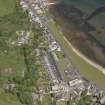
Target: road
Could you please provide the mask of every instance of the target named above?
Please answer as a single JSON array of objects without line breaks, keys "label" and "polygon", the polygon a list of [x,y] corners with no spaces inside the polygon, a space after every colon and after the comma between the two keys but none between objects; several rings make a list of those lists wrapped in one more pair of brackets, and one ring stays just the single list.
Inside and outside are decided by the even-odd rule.
[{"label": "road", "polygon": [[[54,63],[54,60],[53,63],[53,68],[52,66],[52,62],[51,60],[49,64],[49,54],[46,58],[45,56],[45,60],[49,70],[49,72],[54,81],[56,80],[57,81],[61,80],[62,82],[63,80],[62,76],[59,72],[59,71]],[[49,33],[50,33],[51,36],[52,34],[52,37],[54,37],[53,32],[49,29],[49,25],[48,22],[50,17],[47,17],[46,14],[42,16],[41,17],[37,15],[35,9],[33,8],[28,0],[24,0],[28,5],[30,10],[35,14],[33,14],[36,18],[36,16],[41,18],[40,19],[40,20],[44,29],[46,28],[48,32]],[[70,58],[66,52],[65,52],[63,48],[62,49],[66,56],[66,59],[67,57],[70,63],[71,66],[72,64],[71,68],[68,69],[68,73],[69,73],[71,77],[73,77],[77,78],[82,79],[82,77],[79,73],[77,67],[76,69],[72,62],[72,58]],[[37,0],[39,1],[39,5],[40,5],[44,13],[46,13],[45,7],[46,9],[45,5],[44,5],[42,0]],[[88,87],[88,83],[86,80],[85,82]],[[47,36],[49,36],[49,34],[48,33]],[[50,59],[52,59],[51,57]],[[89,84],[91,84],[90,82]]]},{"label": "road", "polygon": [[[70,58],[64,50],[62,47],[62,50],[64,53],[66,57],[69,61],[70,62],[70,66],[68,70],[68,72],[72,79],[79,78],[79,79],[83,77],[78,73],[78,69],[73,65],[72,58]],[[40,16],[41,23],[42,21],[43,27],[45,27],[46,28],[48,32],[47,34],[48,38],[51,34],[52,37],[54,37],[53,33],[49,28],[49,24],[48,23],[49,19],[48,15],[47,17],[45,13],[45,16],[41,17]],[[53,60],[54,66],[55,66],[54,71],[55,73],[55,67],[56,68],[57,71],[56,72],[59,79],[56,79],[58,78],[54,75],[56,74],[52,74],[51,69],[49,66],[51,64],[48,64],[47,58],[46,60],[45,60],[48,66],[50,72],[53,79],[62,80],[63,80],[63,77],[60,73],[55,63],[54,62]],[[28,4],[29,8],[30,9],[31,9],[34,14],[34,16],[37,16],[36,11],[35,11],[33,7],[32,9],[32,7],[28,0],[23,0]],[[44,13],[46,12],[45,8],[46,8],[42,0],[37,0],[39,1],[39,5],[42,5]],[[49,43],[50,43],[50,42],[48,39]],[[51,57],[50,59],[52,59]],[[57,40],[56,41],[57,43]]]}]

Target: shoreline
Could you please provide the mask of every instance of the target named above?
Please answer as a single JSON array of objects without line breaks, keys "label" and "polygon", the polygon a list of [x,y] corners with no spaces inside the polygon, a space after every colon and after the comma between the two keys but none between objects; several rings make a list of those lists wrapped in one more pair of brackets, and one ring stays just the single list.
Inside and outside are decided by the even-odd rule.
[{"label": "shoreline", "polygon": [[54,32],[54,36],[59,43],[65,50],[65,53],[69,56],[67,57],[72,57],[73,59],[73,61],[75,65],[78,69],[81,75],[87,79],[87,80],[91,81],[97,85],[99,87],[105,88],[105,74],[103,73],[102,72],[102,71],[98,69],[92,65],[91,65],[82,58],[79,56],[78,55],[78,54],[74,52],[69,43],[69,41],[64,40],[64,36],[65,37],[63,33],[61,33],[63,32],[59,30],[59,26],[57,26],[57,24],[53,21],[55,20],[50,20],[49,23],[49,28]]},{"label": "shoreline", "polygon": [[[105,67],[104,67],[100,64],[99,64],[93,60],[88,57],[79,50],[79,49],[72,45],[70,41],[68,40],[67,39],[66,34],[65,36],[63,32],[62,32],[64,39],[72,49],[73,51],[74,52],[81,58],[89,64],[94,67],[100,71],[105,75]],[[51,0],[46,0],[49,1],[53,1]]]},{"label": "shoreline", "polygon": [[89,64],[94,67],[100,71],[105,75],[105,68],[93,61],[87,57],[82,53],[80,52],[82,51],[80,51],[73,46],[67,39],[64,35],[63,37],[64,39],[72,49],[75,54],[76,54]]}]

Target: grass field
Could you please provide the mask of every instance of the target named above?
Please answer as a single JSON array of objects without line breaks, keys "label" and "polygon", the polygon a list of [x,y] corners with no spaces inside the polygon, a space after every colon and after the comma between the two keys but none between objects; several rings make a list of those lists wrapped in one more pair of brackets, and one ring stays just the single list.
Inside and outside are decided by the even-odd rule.
[{"label": "grass field", "polygon": [[54,36],[58,41],[62,47],[63,47],[65,51],[68,55],[68,56],[72,57],[73,61],[76,67],[77,66],[79,69],[81,74],[89,80],[95,83],[96,83],[97,86],[101,87],[105,87],[105,75],[100,72],[100,71],[93,67],[89,64],[86,62],[81,58],[73,52],[71,48],[68,44],[64,39],[63,34],[58,31],[58,27],[57,26],[53,20],[50,20],[49,22],[49,26],[50,30],[54,33]]},{"label": "grass field", "polygon": [[23,74],[23,70],[27,69],[24,61],[24,56],[21,47],[17,46],[17,44],[11,44],[12,42],[16,42],[18,39],[18,35],[17,37],[16,31],[23,30],[28,30],[29,23],[28,18],[25,12],[20,8],[18,0],[0,0],[0,105],[22,105],[19,101],[16,96],[8,93],[5,93],[3,87],[5,83],[6,83],[8,79],[12,79],[12,77],[17,77],[17,76],[21,77]]},{"label": "grass field", "polygon": [[0,0],[0,16],[2,16],[12,13],[14,10],[15,4],[15,0]]},{"label": "grass field", "polygon": [[[0,45],[0,70],[4,76],[5,73],[9,74],[8,73],[9,71],[14,73],[13,74],[21,75],[19,74],[25,69],[24,58],[23,54],[22,53],[22,49],[16,45],[13,45],[10,43],[15,42],[18,40],[18,34],[17,36],[16,31],[23,30],[27,30],[30,28],[28,27],[29,23],[28,18],[25,12],[23,12],[21,8],[17,5],[19,5],[17,1],[11,0],[0,0],[0,2],[4,3],[3,7],[5,8],[5,6],[5,5],[12,5],[12,2],[17,10],[16,12],[12,6],[11,6],[9,7],[15,12],[8,14],[8,12],[6,12],[8,16],[6,16],[0,17]],[[7,10],[10,11],[12,10]],[[6,4],[5,3],[6,2],[7,4]]]},{"label": "grass field", "polygon": [[63,101],[61,101],[56,104],[58,105],[67,105],[67,103]]},{"label": "grass field", "polygon": [[15,50],[15,48],[11,50],[7,50],[6,52],[1,51],[3,52],[0,52],[0,68],[3,74],[7,75],[10,73],[8,72],[12,72],[9,74],[13,73],[11,74],[21,75],[22,74],[22,70],[24,70],[25,69],[24,58],[22,54],[21,53],[21,49],[17,48]]},{"label": "grass field", "polygon": [[52,100],[50,94],[48,94],[44,96],[42,102],[43,104],[41,105],[51,105]]},{"label": "grass field", "polygon": [[10,94],[6,94],[0,87],[0,105],[24,105],[20,103],[18,99],[14,96]]}]

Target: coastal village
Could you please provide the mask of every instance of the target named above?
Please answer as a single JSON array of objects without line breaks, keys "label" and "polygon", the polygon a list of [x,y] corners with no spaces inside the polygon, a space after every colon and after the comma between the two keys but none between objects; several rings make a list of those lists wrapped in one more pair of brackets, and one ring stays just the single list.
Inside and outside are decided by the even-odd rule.
[{"label": "coastal village", "polygon": [[[20,4],[24,10],[24,11],[28,11],[28,14],[30,18],[30,22],[37,24],[43,29],[43,34],[45,38],[46,36],[49,45],[48,45],[49,47],[47,52],[43,57],[42,63],[45,69],[48,73],[49,75],[48,77],[51,82],[49,93],[50,91],[50,94],[53,94],[53,98],[57,101],[55,102],[58,103],[61,101],[67,102],[67,101],[75,99],[76,100],[80,100],[82,96],[82,94],[85,90],[87,96],[92,97],[91,102],[89,105],[105,105],[105,89],[100,88],[98,87],[93,83],[87,80],[81,75],[80,75],[79,71],[74,65],[71,58],[68,57],[63,49],[54,37],[53,33],[49,28],[49,20],[50,22],[52,18],[49,17],[45,14],[48,12],[48,8],[46,8],[50,5],[54,5],[56,3],[50,3],[46,1],[48,0],[21,0]],[[20,45],[23,43],[27,42],[30,32],[24,35],[26,36],[22,35],[22,37],[23,38],[19,38],[19,40],[18,44]],[[40,94],[35,93],[34,92],[33,97],[35,100],[39,98]],[[45,92],[44,90],[43,90],[39,90],[41,91],[41,95],[46,93]],[[60,62],[62,65],[62,62],[67,62],[63,64],[63,70],[61,67]],[[76,105],[74,101],[73,105]],[[21,32],[21,34],[25,33],[24,32]]]},{"label": "coastal village", "polygon": [[[23,105],[105,105],[105,88],[101,88],[99,87],[92,81],[87,80],[79,71],[78,67],[74,64],[74,62],[73,58],[66,53],[64,49],[55,36],[56,36],[56,34],[52,29],[53,27],[52,22],[55,25],[59,33],[62,33],[60,28],[58,27],[57,27],[56,23],[49,12],[48,8],[50,5],[54,5],[58,2],[50,2],[47,0],[20,0],[19,4],[22,8],[23,12],[25,12],[27,15],[29,19],[30,25],[29,24],[29,29],[25,30],[18,30],[16,31],[17,39],[13,40],[12,39],[8,41],[8,45],[14,46],[18,46],[22,50],[20,51],[24,56],[24,60],[27,67],[22,69],[23,71],[20,72],[22,79],[17,76],[16,78],[12,78],[12,68],[8,68],[8,69],[4,71],[7,71],[7,75],[10,74],[11,78],[10,78],[3,84],[3,88],[7,94],[17,95],[17,96],[22,104]],[[34,43],[36,37],[38,38],[38,35],[42,38],[37,39],[39,40],[38,45],[34,45],[37,43]],[[34,34],[33,30],[40,32],[35,36],[34,35]],[[5,50],[4,52],[5,54],[9,51]],[[30,48],[30,46],[32,47],[34,48]],[[26,49],[29,48],[28,50]],[[28,57],[26,56],[29,55]],[[35,74],[36,76],[33,75]],[[32,102],[29,101],[31,100]],[[42,101],[44,100],[45,102]],[[49,101],[48,103],[46,102]]]}]

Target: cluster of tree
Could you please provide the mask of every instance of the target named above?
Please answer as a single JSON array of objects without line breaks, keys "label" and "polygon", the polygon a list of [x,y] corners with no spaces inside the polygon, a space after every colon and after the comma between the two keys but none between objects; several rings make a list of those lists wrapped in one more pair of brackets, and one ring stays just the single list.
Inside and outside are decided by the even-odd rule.
[{"label": "cluster of tree", "polygon": [[[26,11],[25,13],[19,5],[19,1],[17,0],[16,1],[16,5],[13,13],[9,14],[9,15],[4,17],[0,17],[0,25],[1,23],[0,32],[0,45],[2,45],[4,49],[5,47],[6,49],[9,47],[7,43],[6,42],[10,39],[8,38],[16,37],[16,35],[15,35],[17,30],[26,30],[32,31],[32,36],[29,43],[27,44],[25,44],[20,47],[21,49],[21,51],[24,57],[25,67],[26,65],[25,70],[22,70],[24,74],[20,75],[15,74],[12,76],[6,77],[8,78],[8,82],[6,86],[8,92],[12,93],[13,94],[17,95],[18,99],[22,102],[21,103],[28,105],[32,105],[33,104],[32,95],[33,92],[37,91],[37,81],[39,78],[40,77],[39,72],[41,69],[41,65],[37,63],[36,63],[38,59],[36,56],[35,49],[41,44],[39,43],[43,43],[44,39],[42,33],[43,30],[39,28],[40,27],[35,28],[35,25],[30,23]],[[11,90],[12,84],[14,86]],[[29,27],[30,26],[32,27]],[[7,45],[7,48],[6,47]]]},{"label": "cluster of tree", "polygon": [[79,100],[75,100],[75,98],[71,100],[71,98],[67,103],[67,105],[75,105],[73,104],[78,105],[93,105],[92,98],[91,94],[90,97],[88,94],[87,96],[87,91],[83,91],[81,95]]},{"label": "cluster of tree", "polygon": [[13,13],[7,15],[2,17],[0,17],[0,47],[5,44],[6,45],[2,47],[4,47],[8,44],[4,43],[4,42],[9,40],[10,38],[14,38],[18,35],[16,35],[16,31],[21,30],[29,30],[29,27],[31,23],[30,24],[29,19],[26,12],[22,10],[22,9],[19,5],[19,1],[21,0],[15,0],[15,7]]},{"label": "cluster of tree", "polygon": [[38,27],[37,29],[33,28],[33,25],[32,27],[32,31],[33,31],[31,39],[30,37],[30,42],[27,44],[22,45],[21,47],[21,51],[24,57],[24,61],[26,66],[25,70],[23,70],[23,74],[22,76],[16,75],[12,77],[9,77],[8,79],[9,83],[11,83],[15,84],[15,89],[14,87],[13,91],[8,91],[12,93],[12,94],[16,94],[19,99],[21,102],[22,103],[27,105],[31,105],[33,104],[32,95],[33,92],[37,91],[38,87],[37,89],[37,81],[40,77],[39,73],[42,67],[42,65],[38,64],[37,61],[40,60],[38,56],[37,58],[35,51],[36,51],[35,48],[36,50],[42,41],[43,43],[43,39],[42,30],[41,31]]}]

